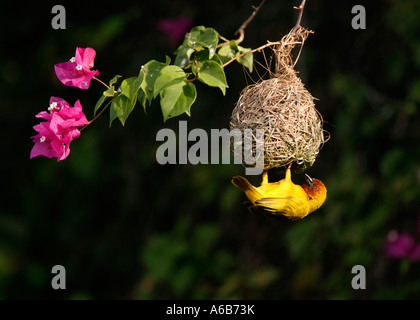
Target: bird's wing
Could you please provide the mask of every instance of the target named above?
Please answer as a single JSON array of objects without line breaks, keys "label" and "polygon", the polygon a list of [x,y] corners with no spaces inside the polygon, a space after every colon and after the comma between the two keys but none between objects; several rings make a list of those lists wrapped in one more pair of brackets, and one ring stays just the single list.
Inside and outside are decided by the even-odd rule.
[{"label": "bird's wing", "polygon": [[262,216],[275,220],[281,219],[285,219],[285,217],[283,215],[279,214],[275,214],[271,211],[267,210],[263,207],[262,206],[254,205],[250,202],[246,202],[243,204],[245,204],[250,212],[256,215],[261,216]]},{"label": "bird's wing", "polygon": [[307,213],[306,207],[306,203],[304,200],[297,197],[289,196],[282,197],[268,197],[260,199],[254,203],[257,206],[261,206],[265,210],[270,212],[273,214],[281,214],[289,218],[294,219],[302,217]]}]

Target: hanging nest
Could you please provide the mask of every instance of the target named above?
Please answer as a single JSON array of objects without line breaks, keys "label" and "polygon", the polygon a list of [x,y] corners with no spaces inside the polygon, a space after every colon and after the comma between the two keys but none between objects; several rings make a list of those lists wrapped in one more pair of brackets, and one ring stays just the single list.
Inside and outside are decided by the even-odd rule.
[{"label": "hanging nest", "polygon": [[[271,72],[270,78],[248,86],[242,91],[231,116],[230,129],[240,129],[243,137],[244,129],[251,129],[253,133],[252,144],[252,150],[256,151],[256,129],[264,129],[263,147],[264,151],[264,170],[279,167],[295,162],[304,170],[313,165],[321,147],[325,141],[322,125],[322,117],[315,108],[314,98],[305,87],[294,68],[298,58],[294,61],[291,53],[296,44],[302,46],[308,35],[313,32],[301,27],[288,33],[274,49],[275,67],[275,72]],[[246,143],[242,140],[241,152],[243,164],[247,166],[256,166],[259,162],[252,164],[245,162],[243,157]],[[232,143],[232,151],[237,152],[234,145]]]}]

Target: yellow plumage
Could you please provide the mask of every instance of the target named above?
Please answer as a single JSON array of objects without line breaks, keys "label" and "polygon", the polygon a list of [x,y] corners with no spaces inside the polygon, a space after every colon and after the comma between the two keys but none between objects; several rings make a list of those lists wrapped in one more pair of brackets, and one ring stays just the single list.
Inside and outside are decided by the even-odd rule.
[{"label": "yellow plumage", "polygon": [[291,219],[300,219],[317,209],[323,204],[326,198],[326,189],[323,183],[319,180],[311,178],[307,175],[307,182],[301,186],[293,183],[291,179],[291,172],[290,167],[286,171],[285,178],[277,182],[269,183],[268,178],[267,171],[263,172],[261,187],[256,187],[250,184],[248,180],[240,176],[236,176],[232,178],[232,183],[237,187],[243,191],[252,204],[250,208],[253,211],[262,209],[266,213],[277,215],[283,215]]}]

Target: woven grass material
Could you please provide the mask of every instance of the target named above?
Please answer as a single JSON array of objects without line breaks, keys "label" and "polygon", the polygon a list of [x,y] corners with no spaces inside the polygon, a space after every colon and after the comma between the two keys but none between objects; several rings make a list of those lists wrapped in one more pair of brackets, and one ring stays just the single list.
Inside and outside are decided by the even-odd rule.
[{"label": "woven grass material", "polygon": [[[293,162],[297,163],[300,168],[304,170],[313,165],[321,147],[324,142],[324,132],[322,126],[322,117],[315,108],[314,99],[297,75],[294,66],[298,58],[294,61],[291,54],[292,49],[298,45],[302,46],[310,31],[301,27],[297,30],[290,32],[282,38],[281,44],[274,48],[275,62],[276,60],[275,71],[270,74],[270,78],[245,87],[241,93],[232,114],[230,122],[230,129],[240,129],[243,133],[245,129],[251,129],[253,133],[257,129],[264,129],[264,169],[267,170],[276,167],[286,166]],[[252,148],[256,151],[256,140],[254,135]],[[251,164],[243,162],[245,166]]]}]

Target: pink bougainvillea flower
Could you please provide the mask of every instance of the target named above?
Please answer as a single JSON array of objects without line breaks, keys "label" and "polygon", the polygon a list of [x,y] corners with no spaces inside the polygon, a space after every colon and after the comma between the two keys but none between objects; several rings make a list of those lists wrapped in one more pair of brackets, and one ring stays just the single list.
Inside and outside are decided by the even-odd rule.
[{"label": "pink bougainvillea flower", "polygon": [[96,51],[91,48],[81,48],[77,47],[76,50],[75,56],[70,59],[69,61],[57,64],[54,66],[56,74],[58,78],[61,82],[67,86],[71,86],[76,87],[83,89],[89,89],[90,82],[95,75],[99,75],[99,70],[90,70],[94,65],[94,59],[96,55]]},{"label": "pink bougainvillea flower", "polygon": [[49,158],[57,157],[57,162],[64,159],[70,154],[70,142],[80,136],[80,131],[76,128],[89,123],[83,112],[82,107],[79,100],[75,102],[74,107],[71,107],[64,99],[57,97],[51,97],[48,111],[43,111],[37,114],[36,117],[48,120],[32,127],[39,133],[36,135],[31,137],[35,145],[34,146],[31,151],[30,158],[42,155]]},{"label": "pink bougainvillea flower", "polygon": [[192,21],[189,17],[181,16],[176,18],[170,19],[160,19],[157,24],[158,29],[162,31],[168,35],[170,43],[173,45],[177,45],[184,37],[187,32],[191,29],[192,25]]},{"label": "pink bougainvillea flower", "polygon": [[385,251],[388,257],[399,258],[403,258],[408,256],[414,244],[414,238],[410,234],[406,233],[401,233],[395,230],[391,230],[388,234],[385,241]]},{"label": "pink bougainvillea flower", "polygon": [[391,230],[388,234],[385,240],[385,252],[388,257],[395,258],[409,258],[413,262],[414,262],[420,259],[420,244],[413,235],[403,232],[399,232],[395,230]]},{"label": "pink bougainvillea flower", "polygon": [[409,258],[410,258],[412,262],[417,261],[420,259],[420,243],[418,242],[416,242],[410,253]]}]

